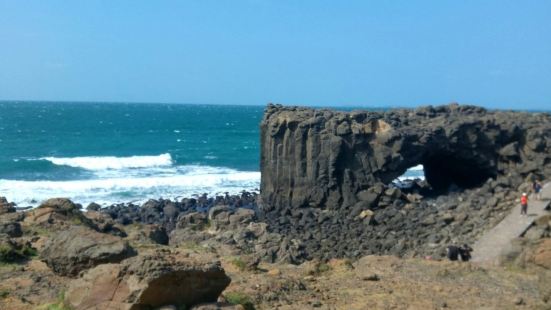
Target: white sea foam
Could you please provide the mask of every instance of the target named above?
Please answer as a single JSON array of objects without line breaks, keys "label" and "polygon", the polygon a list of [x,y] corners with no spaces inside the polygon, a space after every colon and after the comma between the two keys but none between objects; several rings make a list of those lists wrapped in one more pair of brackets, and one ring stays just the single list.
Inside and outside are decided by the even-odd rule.
[{"label": "white sea foam", "polygon": [[84,205],[93,202],[105,204],[134,201],[139,202],[152,198],[167,198],[188,197],[192,195],[206,193],[213,195],[228,192],[234,194],[241,192],[242,190],[253,191],[260,187],[260,172],[244,172],[226,168],[191,166],[184,166],[181,171],[188,170],[186,174],[158,176],[159,174],[149,177],[119,177],[85,180],[63,181],[25,181],[0,179],[0,193],[10,201],[14,202],[21,206],[35,206],[45,199],[55,197],[66,197]]},{"label": "white sea foam", "polygon": [[56,165],[62,165],[91,170],[121,169],[130,168],[139,168],[156,167],[171,166],[173,162],[170,153],[166,153],[156,156],[141,156],[119,157],[110,156],[98,157],[94,156],[74,157],[44,157],[39,159],[49,161]]},{"label": "white sea foam", "polygon": [[410,168],[407,170],[415,171],[419,171],[424,170],[424,166],[421,164],[418,165]]}]

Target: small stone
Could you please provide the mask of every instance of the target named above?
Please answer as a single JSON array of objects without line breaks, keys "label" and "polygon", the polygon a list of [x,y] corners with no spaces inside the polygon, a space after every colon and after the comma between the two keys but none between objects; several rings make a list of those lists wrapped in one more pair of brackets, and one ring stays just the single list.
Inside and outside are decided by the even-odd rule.
[{"label": "small stone", "polygon": [[312,307],[317,308],[321,307],[322,305],[323,304],[319,301],[317,300],[313,300],[315,301],[311,301],[313,302],[311,303]]},{"label": "small stone", "polygon": [[379,281],[380,279],[380,278],[377,274],[373,273],[371,274],[370,274],[362,278],[363,281]]},{"label": "small stone", "polygon": [[279,276],[281,273],[282,272],[278,269],[271,269],[273,270],[269,270],[267,273],[268,275],[273,276]]},{"label": "small stone", "polygon": [[525,303],[524,299],[521,297],[517,297],[514,302],[515,305],[524,305]]}]

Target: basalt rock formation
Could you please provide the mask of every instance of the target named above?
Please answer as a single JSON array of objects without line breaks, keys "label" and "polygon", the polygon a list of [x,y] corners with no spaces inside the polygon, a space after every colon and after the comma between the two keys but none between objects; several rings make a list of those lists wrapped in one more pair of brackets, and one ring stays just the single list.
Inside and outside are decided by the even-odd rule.
[{"label": "basalt rock formation", "polygon": [[[486,229],[498,222],[508,209],[516,205],[519,191],[528,190],[532,179],[537,178],[544,179],[551,176],[551,115],[544,113],[489,111],[480,107],[453,104],[446,106],[392,110],[384,112],[355,111],[345,112],[273,105],[267,106],[261,126],[261,209],[270,231],[286,237],[284,242],[295,245],[291,256],[300,261],[302,257],[307,258],[356,257],[367,254],[434,255],[452,241],[472,242]],[[404,192],[392,186],[392,182],[409,168],[423,164],[427,185],[430,191],[426,196]]]},{"label": "basalt rock formation", "polygon": [[271,105],[267,107],[261,126],[261,147],[262,197],[265,203],[276,206],[339,208],[343,205],[351,205],[360,200],[358,194],[379,182],[387,184],[402,174],[410,167],[422,164],[429,184],[436,190],[447,189],[452,183],[465,189],[483,184],[487,179],[512,173],[525,176],[532,171],[540,175],[551,173],[551,167],[545,167],[551,160],[551,117],[547,114],[539,114],[515,112],[490,112],[480,107],[453,105],[421,108],[414,110],[394,110],[387,112],[343,112]]}]

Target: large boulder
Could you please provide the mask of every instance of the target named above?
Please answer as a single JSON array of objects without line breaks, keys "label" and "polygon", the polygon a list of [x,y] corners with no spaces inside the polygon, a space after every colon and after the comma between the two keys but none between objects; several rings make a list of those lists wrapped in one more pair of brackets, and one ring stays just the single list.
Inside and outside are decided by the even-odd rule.
[{"label": "large boulder", "polygon": [[78,209],[80,209],[79,205],[75,204],[70,200],[65,198],[53,198],[45,201],[36,208],[28,212],[25,218],[24,222],[29,225],[54,226],[54,228],[61,228],[62,226],[75,224],[84,225],[96,230],[99,228]]},{"label": "large boulder", "polygon": [[49,238],[40,254],[41,258],[55,273],[66,276],[76,276],[83,270],[91,268],[100,264],[119,262],[128,257],[132,256],[134,252],[127,242],[119,237],[98,232],[82,226],[73,226],[55,234]]},{"label": "large boulder", "polygon": [[172,306],[188,308],[196,304],[208,302],[215,302],[222,291],[228,286],[230,282],[219,262],[209,255],[162,250],[158,250],[128,259],[119,264],[104,264],[87,271],[82,277],[71,282],[67,291],[65,303],[73,309],[77,310],[92,309],[154,309],[164,306]]}]

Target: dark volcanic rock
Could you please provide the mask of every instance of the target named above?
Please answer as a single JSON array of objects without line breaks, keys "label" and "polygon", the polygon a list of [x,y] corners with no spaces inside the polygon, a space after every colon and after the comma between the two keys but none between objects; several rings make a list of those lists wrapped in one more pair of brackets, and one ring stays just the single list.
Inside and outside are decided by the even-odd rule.
[{"label": "dark volcanic rock", "polygon": [[21,237],[23,234],[20,223],[15,221],[11,221],[0,218],[0,234],[5,234],[9,236],[10,237]]},{"label": "dark volcanic rock", "polygon": [[307,206],[337,208],[355,203],[357,194],[379,182],[387,184],[402,174],[410,167],[420,164],[424,165],[427,180],[435,189],[446,189],[452,184],[465,188],[478,186],[487,180],[514,170],[527,172],[541,170],[542,166],[533,163],[551,161],[551,154],[545,151],[551,145],[551,115],[514,112],[490,112],[480,107],[453,105],[421,108],[414,110],[395,110],[383,113],[371,112],[341,112],[269,105],[261,125],[261,167],[262,177],[261,192],[264,203],[280,208],[284,206],[299,207]]},{"label": "dark volcanic rock", "polygon": [[0,197],[0,215],[7,213],[17,212],[16,211],[15,204],[11,203],[9,203],[5,197]]},{"label": "dark volcanic rock", "polygon": [[[287,257],[292,261],[311,258],[356,257],[367,254],[424,255],[440,255],[446,244],[453,242],[472,243],[488,226],[495,225],[504,215],[504,211],[514,206],[519,191],[530,190],[530,179],[551,177],[551,115],[543,113],[490,112],[482,108],[453,104],[448,106],[419,108],[414,110],[394,110],[386,112],[343,112],[271,105],[267,107],[261,126],[261,219],[268,222],[268,232],[285,236],[276,253],[278,258]],[[412,183],[409,191],[402,192],[390,183],[409,168],[420,164],[424,166],[426,181]],[[266,247],[260,246],[266,254]]]}]

